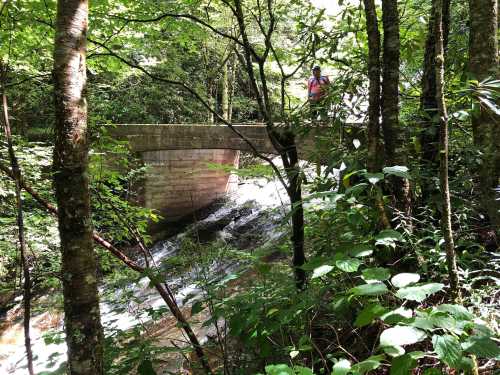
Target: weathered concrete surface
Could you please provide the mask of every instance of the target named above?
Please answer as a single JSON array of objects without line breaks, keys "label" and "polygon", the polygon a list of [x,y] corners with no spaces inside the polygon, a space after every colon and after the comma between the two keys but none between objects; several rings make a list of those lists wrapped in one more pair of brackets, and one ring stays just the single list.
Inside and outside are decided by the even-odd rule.
[{"label": "weathered concrete surface", "polygon": [[168,221],[175,221],[208,205],[217,199],[223,197],[229,192],[237,188],[238,180],[236,176],[220,168],[209,168],[210,164],[222,165],[237,168],[239,161],[239,151],[219,149],[201,149],[197,150],[172,150],[146,151],[142,153],[143,162],[148,166],[143,187],[144,194],[143,198],[144,206],[157,210]]},{"label": "weathered concrete surface", "polygon": [[[164,150],[203,149],[226,149],[252,152],[250,146],[231,129],[227,126],[223,125],[218,126],[198,124],[121,124],[109,128],[110,134],[118,139],[128,140],[132,151],[137,152]],[[254,125],[242,124],[233,126],[253,144],[259,153],[275,154],[276,152],[270,141],[264,125]],[[331,134],[331,128],[311,129],[306,135],[297,137],[298,150],[301,158],[308,160],[312,158],[310,154],[317,148],[318,142]]]}]

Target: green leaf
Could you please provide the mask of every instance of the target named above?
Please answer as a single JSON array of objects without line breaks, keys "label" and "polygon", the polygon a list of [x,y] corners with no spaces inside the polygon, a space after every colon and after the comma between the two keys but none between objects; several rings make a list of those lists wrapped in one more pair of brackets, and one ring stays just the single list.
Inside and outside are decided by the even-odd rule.
[{"label": "green leaf", "polygon": [[157,375],[152,365],[152,362],[148,359],[144,359],[140,364],[137,369],[138,374],[141,375]]},{"label": "green leaf", "polygon": [[371,323],[374,319],[380,317],[388,310],[379,304],[372,304],[365,307],[358,315],[354,323],[356,327],[362,327],[367,325]]},{"label": "green leaf", "polygon": [[456,368],[460,367],[462,356],[462,352],[460,344],[457,338],[453,336],[449,335],[434,335],[432,338],[433,347],[439,359],[452,368]]},{"label": "green leaf", "polygon": [[396,295],[398,298],[420,302],[424,301],[427,297],[443,289],[445,284],[437,283],[428,283],[420,285],[402,288],[397,291]]},{"label": "green leaf", "polygon": [[396,357],[401,356],[405,354],[405,351],[403,347],[396,345],[392,345],[394,346],[388,346],[382,347],[383,351],[387,354],[392,357]]},{"label": "green leaf", "polygon": [[200,301],[198,301],[194,303],[191,308],[191,316],[193,316],[197,314],[203,310],[203,303]]},{"label": "green leaf", "polygon": [[378,295],[382,295],[388,292],[388,290],[385,284],[383,283],[371,283],[369,284],[363,284],[356,287],[350,289],[350,293],[354,295],[360,296],[365,295],[375,296]]},{"label": "green leaf", "polygon": [[391,346],[401,346],[413,344],[421,341],[426,338],[426,333],[416,328],[407,326],[397,326],[384,330],[380,336],[380,347]]},{"label": "green leaf", "polygon": [[403,239],[402,235],[398,232],[392,229],[385,229],[387,230],[383,230],[375,237],[376,243],[375,241],[375,245],[381,245],[391,247],[395,247],[397,241],[403,241]]},{"label": "green leaf", "polygon": [[269,365],[265,367],[265,370],[266,374],[271,375],[294,375],[293,371],[288,365],[284,364],[279,364],[275,365]]},{"label": "green leaf", "polygon": [[294,368],[293,369],[296,375],[314,375],[311,369],[301,366],[294,366]]},{"label": "green leaf", "polygon": [[500,355],[500,349],[497,343],[487,336],[471,336],[462,346],[463,350],[476,355],[481,358],[498,358]]},{"label": "green leaf", "polygon": [[335,262],[335,265],[341,270],[345,272],[356,272],[362,263],[360,260],[353,258],[348,258],[344,259],[340,259]]},{"label": "green leaf", "polygon": [[334,365],[332,371],[331,375],[346,375],[351,369],[351,362],[345,359],[341,359]]},{"label": "green leaf", "polygon": [[322,265],[322,266],[315,268],[311,277],[311,279],[319,278],[320,277],[324,276],[330,272],[334,269],[334,267],[329,265]]},{"label": "green leaf", "polygon": [[391,167],[387,167],[383,168],[383,172],[388,175],[392,175],[403,178],[408,179],[412,178],[411,177],[408,172],[409,171],[407,167],[405,166],[395,166]]},{"label": "green leaf", "polygon": [[419,352],[412,352],[401,356],[397,357],[392,360],[391,365],[390,375],[406,375],[411,374],[413,369],[417,366],[417,360],[423,357],[425,353]]},{"label": "green leaf", "polygon": [[417,283],[420,279],[420,275],[415,273],[401,273],[396,275],[391,279],[391,283],[397,288],[402,288],[408,286],[408,285]]},{"label": "green leaf", "polygon": [[390,324],[395,324],[403,322],[408,322],[408,320],[412,318],[413,314],[413,310],[409,309],[405,309],[404,307],[399,307],[399,308],[388,312],[382,315],[381,318],[385,323]]},{"label": "green leaf", "polygon": [[375,280],[382,281],[386,280],[390,278],[390,271],[386,268],[380,267],[377,267],[373,268],[369,268],[362,271],[362,275],[365,280]]},{"label": "green leaf", "polygon": [[354,245],[349,252],[351,256],[360,258],[364,257],[369,256],[373,253],[373,250],[371,246],[367,244],[357,244],[359,245]]},{"label": "green leaf", "polygon": [[470,313],[466,308],[460,305],[444,304],[437,306],[435,309],[440,312],[446,312],[450,314],[459,320],[472,320],[475,318],[474,314]]},{"label": "green leaf", "polygon": [[381,362],[380,361],[385,357],[381,355],[376,355],[378,356],[372,356],[367,359],[352,366],[352,371],[354,374],[358,374],[362,375],[368,372],[369,371],[377,369],[381,364]]}]

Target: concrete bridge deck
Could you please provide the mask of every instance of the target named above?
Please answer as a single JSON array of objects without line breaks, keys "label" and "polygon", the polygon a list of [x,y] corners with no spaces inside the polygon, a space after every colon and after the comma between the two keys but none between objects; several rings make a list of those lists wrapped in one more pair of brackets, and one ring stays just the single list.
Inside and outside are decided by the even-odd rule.
[{"label": "concrete bridge deck", "polygon": [[[119,124],[109,130],[111,135],[117,138],[128,140],[132,151],[138,152],[165,150],[212,149],[228,149],[248,152],[252,151],[249,145],[231,129],[225,125],[189,124]],[[272,154],[276,152],[270,141],[264,124],[237,124],[233,127],[252,143],[260,153]],[[315,147],[315,138],[324,137],[332,132],[331,128],[312,129],[304,136],[299,136],[297,140],[299,152],[308,150],[312,151]]]}]

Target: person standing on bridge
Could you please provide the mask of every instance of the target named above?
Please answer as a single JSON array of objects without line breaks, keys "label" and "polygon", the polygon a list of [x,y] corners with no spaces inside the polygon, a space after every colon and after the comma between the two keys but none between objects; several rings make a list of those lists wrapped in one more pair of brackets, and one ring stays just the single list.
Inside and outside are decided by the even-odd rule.
[{"label": "person standing on bridge", "polygon": [[329,77],[321,75],[321,67],[316,65],[312,70],[313,75],[308,81],[308,99],[310,106],[311,118],[314,123],[319,118],[320,122],[326,117],[327,113],[327,109],[325,104],[325,100],[330,82]]}]

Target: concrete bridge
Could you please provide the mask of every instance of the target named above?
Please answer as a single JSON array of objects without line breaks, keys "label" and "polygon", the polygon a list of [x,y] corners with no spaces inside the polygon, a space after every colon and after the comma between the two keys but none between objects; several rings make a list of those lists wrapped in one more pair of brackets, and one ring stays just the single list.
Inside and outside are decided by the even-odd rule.
[{"label": "concrete bridge", "polygon": [[[185,124],[139,124],[127,125],[123,124],[110,127],[110,134],[117,139],[128,140],[131,151],[139,155],[147,167],[147,171],[139,203],[145,207],[155,209],[168,221],[175,221],[208,205],[236,188],[238,181],[237,177],[226,170],[208,167],[212,164],[220,164],[238,168],[240,151],[251,152],[251,147],[226,125]],[[297,138],[300,158],[304,160],[315,160],[315,150],[323,149],[324,145],[332,143],[331,128],[325,128],[318,130],[310,131],[307,135]],[[276,153],[269,139],[264,126],[260,124],[243,124],[234,126],[238,131],[251,141],[259,153],[272,154]],[[337,134],[336,144],[339,138]]]}]

